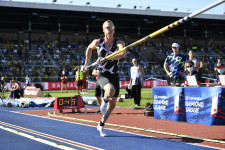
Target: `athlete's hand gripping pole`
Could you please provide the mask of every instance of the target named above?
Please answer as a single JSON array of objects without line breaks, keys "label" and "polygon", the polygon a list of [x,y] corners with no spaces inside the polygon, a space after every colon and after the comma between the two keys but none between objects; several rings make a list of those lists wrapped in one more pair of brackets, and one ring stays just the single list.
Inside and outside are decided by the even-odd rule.
[{"label": "athlete's hand gripping pole", "polygon": [[[147,39],[152,38],[171,29],[185,22],[186,22],[196,16],[216,6],[223,3],[224,1],[225,3],[225,0],[220,0],[216,2],[197,11],[181,19],[178,19],[180,20],[174,22],[169,25],[162,28],[156,31],[141,39],[135,42],[134,42],[127,46],[121,49],[116,52],[112,53],[112,54],[107,56],[107,57],[101,59],[100,62],[102,62],[120,53],[125,51],[130,48],[142,43],[146,41]],[[93,66],[97,65],[97,62],[94,63],[90,65],[83,69],[85,70]]]}]

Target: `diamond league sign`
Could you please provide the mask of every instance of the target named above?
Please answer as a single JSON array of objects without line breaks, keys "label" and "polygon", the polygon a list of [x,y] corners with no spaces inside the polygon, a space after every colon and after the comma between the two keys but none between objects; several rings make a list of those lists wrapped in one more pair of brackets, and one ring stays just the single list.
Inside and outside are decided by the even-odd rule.
[{"label": "diamond league sign", "polygon": [[164,87],[154,87],[153,90],[154,117],[156,119],[161,119],[177,121],[186,121],[189,123],[193,123],[209,125],[225,125],[225,88],[221,87]]}]

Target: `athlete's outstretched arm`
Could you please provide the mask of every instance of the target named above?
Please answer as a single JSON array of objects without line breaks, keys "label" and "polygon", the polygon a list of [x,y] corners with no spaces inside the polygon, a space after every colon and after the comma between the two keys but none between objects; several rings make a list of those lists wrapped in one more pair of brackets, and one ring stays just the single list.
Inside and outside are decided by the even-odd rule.
[{"label": "athlete's outstretched arm", "polygon": [[92,56],[92,51],[98,47],[99,43],[99,39],[94,39],[96,40],[93,40],[91,44],[87,47],[86,54],[85,63],[83,67],[87,67],[89,65],[91,56]]}]

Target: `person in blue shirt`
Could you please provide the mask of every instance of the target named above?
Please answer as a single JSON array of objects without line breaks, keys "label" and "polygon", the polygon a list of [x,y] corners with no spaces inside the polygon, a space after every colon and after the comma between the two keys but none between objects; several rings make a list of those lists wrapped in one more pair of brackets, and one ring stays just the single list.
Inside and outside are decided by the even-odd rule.
[{"label": "person in blue shirt", "polygon": [[188,58],[184,53],[180,53],[179,50],[179,44],[175,43],[173,43],[172,46],[173,53],[172,53],[166,57],[164,64],[164,69],[167,74],[168,77],[171,77],[176,79],[176,85],[179,86],[184,83],[184,75],[185,75],[184,71],[185,61],[189,59]]},{"label": "person in blue shirt", "polygon": [[29,77],[29,75],[26,75],[25,79],[26,81],[26,86],[30,86],[31,81]]}]

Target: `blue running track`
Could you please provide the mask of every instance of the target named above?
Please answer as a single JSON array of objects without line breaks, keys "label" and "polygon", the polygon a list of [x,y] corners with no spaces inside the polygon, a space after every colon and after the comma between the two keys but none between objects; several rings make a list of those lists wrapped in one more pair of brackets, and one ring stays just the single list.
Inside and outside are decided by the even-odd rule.
[{"label": "blue running track", "polygon": [[[8,127],[8,128],[22,132],[33,136],[37,136],[43,139],[72,148],[82,150],[87,148],[78,145],[90,146],[86,149],[95,149],[118,150],[127,150],[125,149],[134,150],[185,150],[212,150],[217,148],[203,147],[198,145],[194,145],[183,142],[180,142],[173,140],[151,137],[119,131],[114,130],[106,129],[107,137],[100,137],[99,133],[95,126],[91,126],[75,123],[64,121],[62,121],[34,116],[26,115],[13,112],[11,110],[22,110],[24,109],[12,108],[8,108],[0,107],[0,126]],[[31,150],[38,149],[45,150],[58,149],[58,148],[42,143],[33,140],[2,129],[0,127],[0,140],[1,150]],[[13,127],[8,126],[8,124],[38,132],[42,133],[59,138],[78,143],[80,143],[76,146],[59,140],[55,140],[47,137],[43,137],[34,133],[27,132]],[[7,125],[3,124],[7,122]],[[26,110],[31,110],[27,108]]]}]

